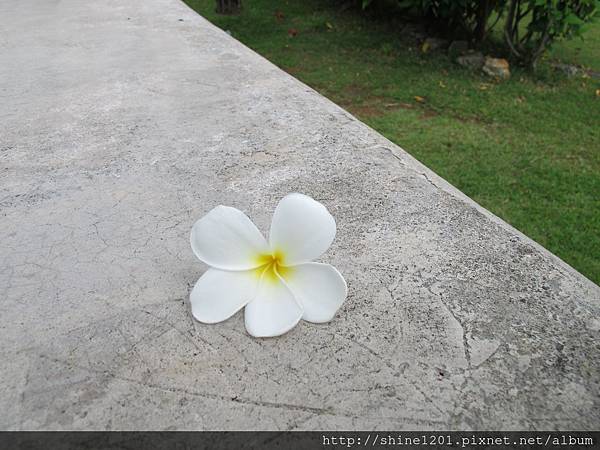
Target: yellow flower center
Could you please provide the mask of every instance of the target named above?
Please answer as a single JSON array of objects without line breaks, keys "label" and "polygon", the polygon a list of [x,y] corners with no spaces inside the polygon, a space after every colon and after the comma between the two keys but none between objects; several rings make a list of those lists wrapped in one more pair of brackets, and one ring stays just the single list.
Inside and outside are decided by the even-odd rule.
[{"label": "yellow flower center", "polygon": [[283,252],[277,250],[270,254],[259,254],[256,259],[259,266],[255,271],[257,277],[269,282],[279,282],[279,277],[286,278],[293,269],[284,265],[285,258]]}]

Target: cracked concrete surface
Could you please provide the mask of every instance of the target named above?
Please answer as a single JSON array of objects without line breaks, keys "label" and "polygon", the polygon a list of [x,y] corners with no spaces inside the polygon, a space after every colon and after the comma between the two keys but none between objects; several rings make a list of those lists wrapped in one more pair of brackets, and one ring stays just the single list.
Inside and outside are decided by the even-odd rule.
[{"label": "cracked concrete surface", "polygon": [[[600,429],[600,288],[475,203],[371,129],[205,21],[177,0],[41,1],[0,1],[0,294],[0,429]],[[330,325],[301,324],[282,338],[259,340],[245,334],[242,313],[213,327],[193,322],[187,300],[191,286],[205,269],[190,252],[188,234],[194,221],[218,203],[242,208],[265,232],[277,200],[291,191],[304,192],[325,203],[338,221],[338,236],[324,259],[339,268],[349,283],[349,298]]]}]

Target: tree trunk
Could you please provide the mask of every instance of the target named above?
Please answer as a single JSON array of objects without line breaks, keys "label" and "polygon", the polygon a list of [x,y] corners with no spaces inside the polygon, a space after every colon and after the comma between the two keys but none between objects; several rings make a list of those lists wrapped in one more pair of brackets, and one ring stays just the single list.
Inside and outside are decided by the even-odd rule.
[{"label": "tree trunk", "polygon": [[216,12],[219,14],[223,14],[230,15],[239,13],[241,9],[241,0],[216,0]]},{"label": "tree trunk", "polygon": [[517,6],[518,0],[510,0],[509,10],[506,18],[504,33],[505,39],[507,43],[511,50],[512,55],[518,59],[521,59],[523,55],[521,53],[517,47],[519,42],[515,42],[515,22],[519,22],[516,19],[519,13],[518,7]]},{"label": "tree trunk", "polygon": [[476,42],[481,42],[485,39],[487,32],[487,23],[491,14],[493,5],[492,4],[492,0],[482,0],[477,7],[476,22],[476,26],[473,32],[473,37]]}]

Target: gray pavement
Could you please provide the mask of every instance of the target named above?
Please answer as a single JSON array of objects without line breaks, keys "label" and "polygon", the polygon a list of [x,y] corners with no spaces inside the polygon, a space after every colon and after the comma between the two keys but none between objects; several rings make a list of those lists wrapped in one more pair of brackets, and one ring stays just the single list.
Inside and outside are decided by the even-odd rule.
[{"label": "gray pavement", "polygon": [[[367,126],[228,36],[176,0],[0,0],[0,264],[0,429],[600,429],[600,288],[554,256],[482,208]],[[187,299],[192,286],[205,269],[189,248],[189,232],[194,221],[219,203],[243,209],[265,232],[278,199],[296,190],[323,202],[337,219],[339,234],[324,259],[342,271],[349,285],[349,297],[330,325],[302,323],[280,339],[253,339],[245,333],[242,313],[219,325],[204,325],[193,321]]]}]

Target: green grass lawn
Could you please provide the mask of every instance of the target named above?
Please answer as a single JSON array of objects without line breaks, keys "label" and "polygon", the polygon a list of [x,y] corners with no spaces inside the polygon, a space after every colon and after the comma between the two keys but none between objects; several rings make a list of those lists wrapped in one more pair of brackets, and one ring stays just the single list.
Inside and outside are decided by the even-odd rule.
[{"label": "green grass lawn", "polygon": [[[283,1],[265,0],[245,0],[243,13],[238,16],[219,16],[214,13],[214,0],[187,0],[188,4],[221,28],[231,31],[234,37],[337,103],[400,146],[475,200],[556,254],[600,285],[600,109],[600,80],[580,77],[569,79],[552,71],[546,61],[535,76],[515,67],[510,81],[498,83],[454,64],[442,53],[422,54],[413,42],[402,36],[400,25],[391,21],[371,18],[352,10],[344,10],[324,0]],[[582,65],[600,72],[600,23],[595,23],[585,35],[585,39],[559,43],[549,57]]]}]

